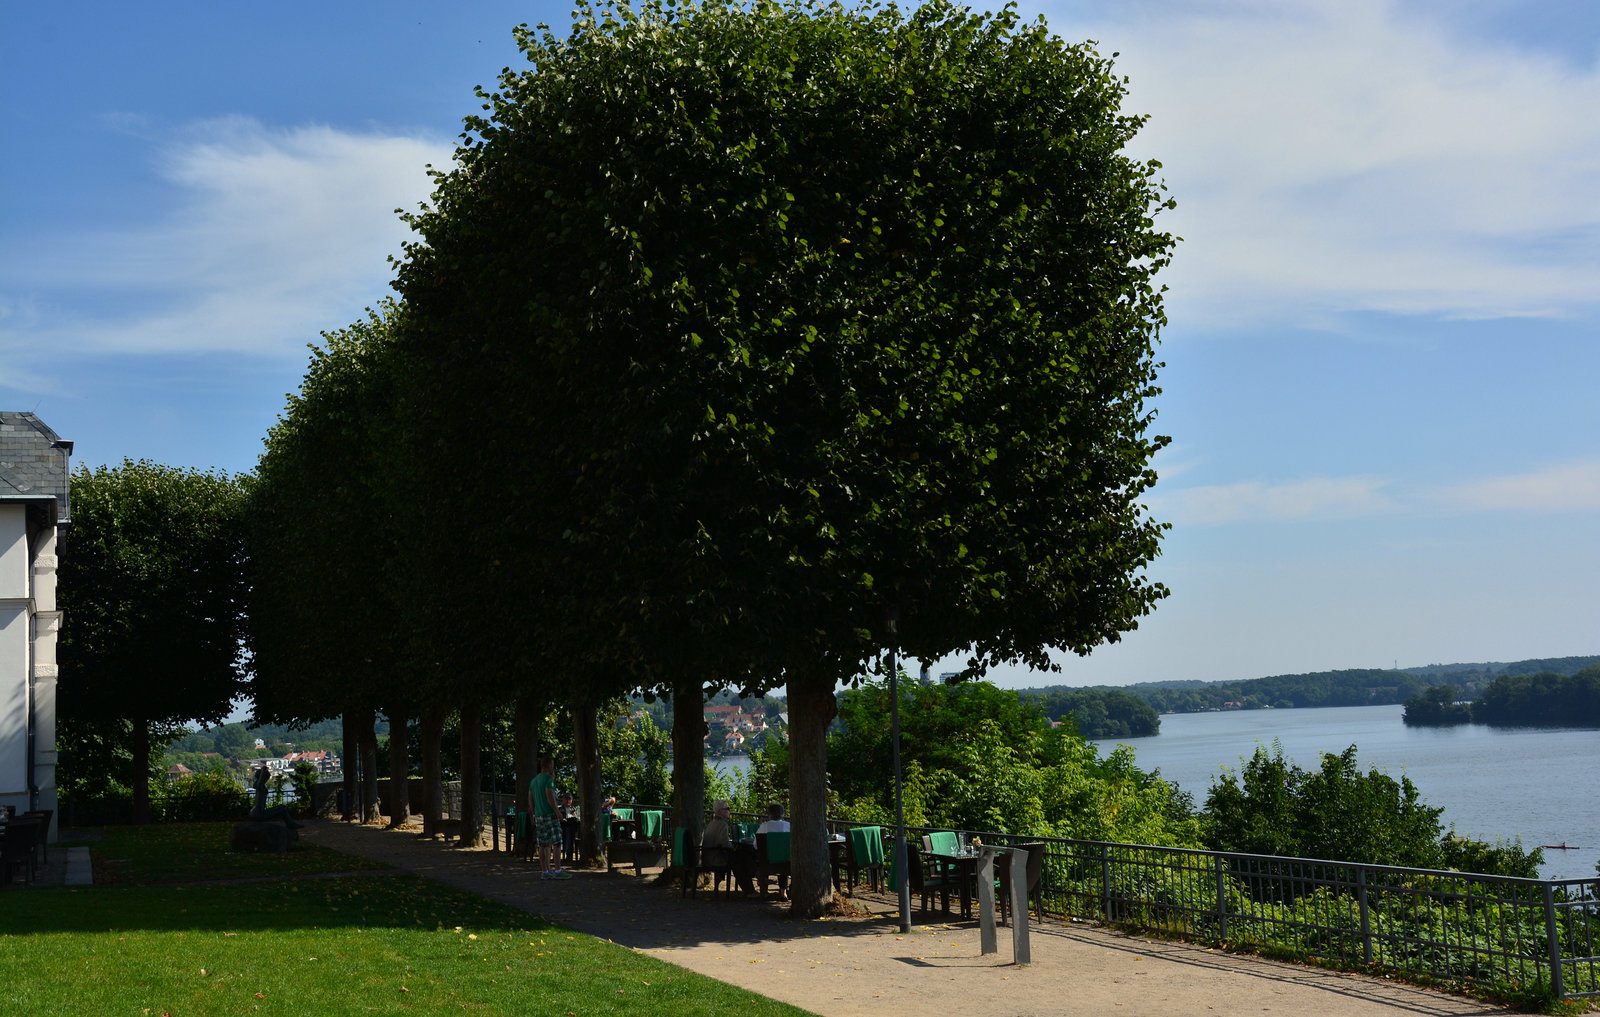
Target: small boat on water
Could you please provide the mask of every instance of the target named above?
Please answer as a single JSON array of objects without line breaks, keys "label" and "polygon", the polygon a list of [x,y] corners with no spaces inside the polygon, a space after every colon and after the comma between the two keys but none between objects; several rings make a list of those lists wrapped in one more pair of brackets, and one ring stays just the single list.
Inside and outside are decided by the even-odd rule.
[{"label": "small boat on water", "polygon": [[1542,848],[1549,850],[1580,850],[1581,848],[1577,846],[1565,844],[1564,840],[1561,844],[1551,844],[1541,845]]}]

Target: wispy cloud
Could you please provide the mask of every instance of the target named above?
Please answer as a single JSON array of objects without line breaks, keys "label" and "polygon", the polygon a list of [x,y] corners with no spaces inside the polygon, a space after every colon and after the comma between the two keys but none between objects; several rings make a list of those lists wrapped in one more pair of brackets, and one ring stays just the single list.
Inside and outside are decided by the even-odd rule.
[{"label": "wispy cloud", "polygon": [[1282,483],[1250,481],[1226,485],[1199,486],[1158,492],[1147,499],[1154,518],[1180,525],[1207,526],[1234,524],[1337,519],[1371,515],[1392,510],[1395,506],[1385,490],[1387,481],[1374,477],[1317,477]]},{"label": "wispy cloud", "polygon": [[1186,238],[1167,280],[1174,323],[1215,327],[1277,321],[1312,325],[1344,311],[1376,311],[1446,317],[1544,316],[1589,313],[1600,300],[1600,116],[1600,62],[1581,68],[1502,40],[1457,36],[1445,22],[1424,20],[1427,9],[1444,18],[1448,6],[1409,7],[1385,0],[1238,0],[1195,5],[1123,4],[1101,25],[1084,25],[1069,7],[1050,13],[1052,26],[1065,34],[1094,36],[1131,79],[1130,111],[1152,115],[1137,149],[1160,160],[1179,206],[1166,225]]},{"label": "wispy cloud", "polygon": [[1428,515],[1490,512],[1549,513],[1600,511],[1600,459],[1551,466],[1525,473],[1479,478],[1443,485],[1407,485],[1375,476],[1317,477],[1279,482],[1252,480],[1229,484],[1174,487],[1169,484],[1159,487],[1146,500],[1154,518],[1180,525],[1202,527],[1248,524],[1319,522],[1384,515]]},{"label": "wispy cloud", "polygon": [[320,331],[345,325],[386,294],[391,271],[385,258],[399,252],[408,232],[392,213],[396,207],[415,207],[430,191],[425,165],[447,165],[451,147],[425,138],[351,133],[318,126],[273,131],[246,117],[195,124],[154,154],[177,209],[150,221],[108,232],[54,237],[11,265],[0,308],[10,359],[85,353],[226,351],[263,355],[299,355]]},{"label": "wispy cloud", "polygon": [[1440,489],[1438,493],[1445,502],[1467,510],[1490,511],[1517,511],[1538,513],[1584,511],[1600,511],[1600,460],[1549,467],[1529,473],[1476,480]]}]

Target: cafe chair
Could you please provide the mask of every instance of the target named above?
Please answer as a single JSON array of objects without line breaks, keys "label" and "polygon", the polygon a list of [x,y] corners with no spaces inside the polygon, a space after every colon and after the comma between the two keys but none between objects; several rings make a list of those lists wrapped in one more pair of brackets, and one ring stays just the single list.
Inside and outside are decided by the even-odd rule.
[{"label": "cafe chair", "polygon": [[13,820],[0,830],[0,885],[10,884],[13,872],[20,870],[24,881],[31,884],[33,877],[33,854],[36,841],[36,834],[31,825],[20,820]]},{"label": "cafe chair", "polygon": [[852,827],[847,830],[843,862],[849,894],[853,894],[856,882],[865,874],[873,890],[877,891],[884,880],[884,844],[882,827],[874,826],[864,827]]},{"label": "cafe chair", "polygon": [[688,828],[676,827],[674,833],[672,863],[682,872],[682,898],[692,893],[697,896],[701,873],[712,874],[712,890],[715,897],[719,885],[725,883],[725,893],[732,893],[734,882],[731,859],[725,855],[719,859],[714,856],[702,856],[700,847],[691,836]]},{"label": "cafe chair", "polygon": [[959,889],[955,881],[946,878],[939,869],[931,866],[931,859],[913,844],[907,843],[907,872],[909,879],[909,887],[912,895],[920,896],[922,913],[929,913],[932,894],[940,894],[942,912],[948,914],[950,910],[950,893],[952,889]]},{"label": "cafe chair", "polygon": [[39,849],[44,863],[48,863],[48,835],[54,810],[30,810],[21,814],[22,818],[40,820],[41,828],[39,835]]},{"label": "cafe chair", "polygon": [[790,871],[790,846],[791,834],[787,832],[773,832],[755,834],[757,853],[757,882],[762,896],[767,896],[767,878],[783,874],[786,884]]}]

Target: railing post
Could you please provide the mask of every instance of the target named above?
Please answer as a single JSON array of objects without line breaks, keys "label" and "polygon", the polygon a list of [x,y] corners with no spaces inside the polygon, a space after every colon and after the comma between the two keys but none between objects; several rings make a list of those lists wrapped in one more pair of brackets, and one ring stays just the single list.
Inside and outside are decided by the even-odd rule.
[{"label": "railing post", "polygon": [[1217,905],[1216,909],[1220,940],[1225,942],[1229,939],[1228,928],[1228,919],[1226,901],[1226,869],[1227,865],[1225,857],[1219,854],[1216,858],[1216,893]]},{"label": "railing post", "polygon": [[1547,880],[1543,886],[1543,899],[1547,929],[1549,961],[1551,974],[1551,988],[1554,999],[1561,1000],[1565,997],[1561,961],[1561,947],[1554,903],[1553,886]]},{"label": "railing post", "polygon": [[1372,953],[1372,944],[1366,875],[1366,870],[1364,866],[1358,868],[1358,899],[1360,928],[1363,944],[1363,953],[1364,963],[1370,966],[1373,960]]},{"label": "railing post", "polygon": [[1112,909],[1109,855],[1109,845],[1102,841],[1100,848],[1102,867],[1102,897],[1104,920],[1110,922],[1113,918]]}]

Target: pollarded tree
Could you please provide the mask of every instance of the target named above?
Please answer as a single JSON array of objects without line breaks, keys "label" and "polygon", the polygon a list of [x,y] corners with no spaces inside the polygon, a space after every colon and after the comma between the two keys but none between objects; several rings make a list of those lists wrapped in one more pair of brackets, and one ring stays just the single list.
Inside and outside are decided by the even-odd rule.
[{"label": "pollarded tree", "polygon": [[[299,391],[268,435],[247,506],[256,568],[251,597],[249,643],[255,672],[252,692],[257,720],[289,724],[343,715],[346,726],[346,760],[368,756],[375,708],[401,713],[391,726],[404,729],[405,716],[394,705],[420,697],[408,684],[400,650],[406,627],[396,611],[393,570],[398,560],[391,460],[384,454],[392,431],[392,367],[388,355],[400,308],[389,303],[360,323],[324,335],[322,344],[312,347],[311,363]],[[369,811],[375,808],[373,774],[367,766],[363,799]]]},{"label": "pollarded tree", "polygon": [[544,574],[582,589],[562,629],[608,647],[618,632],[642,647],[679,644],[704,673],[789,687],[795,911],[812,915],[828,898],[824,738],[837,687],[892,642],[924,660],[964,649],[974,675],[1003,660],[1052,668],[1052,649],[1083,653],[1133,627],[1166,591],[1141,576],[1160,539],[1138,500],[1152,483],[1153,344],[1164,315],[1153,279],[1174,243],[1153,224],[1166,202],[1153,165],[1122,151],[1142,121],[1121,111],[1125,83],[1089,46],[1071,46],[1007,11],[979,16],[937,1],[917,9],[713,2],[581,11],[569,37],[519,32],[533,69],[505,74],[414,227],[419,233],[396,284],[425,326],[429,354],[508,457],[512,486],[540,508]]},{"label": "pollarded tree", "polygon": [[79,468],[70,480],[75,512],[70,554],[64,557],[60,577],[60,600],[69,622],[62,630],[60,708],[65,723],[128,721],[133,771],[128,776],[136,822],[149,820],[148,779],[151,729],[191,720],[219,722],[245,687],[246,676],[241,653],[248,565],[242,526],[243,479],[126,459],[120,467]]}]

